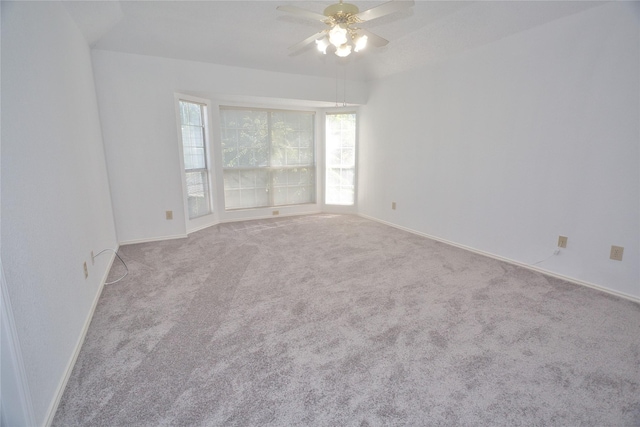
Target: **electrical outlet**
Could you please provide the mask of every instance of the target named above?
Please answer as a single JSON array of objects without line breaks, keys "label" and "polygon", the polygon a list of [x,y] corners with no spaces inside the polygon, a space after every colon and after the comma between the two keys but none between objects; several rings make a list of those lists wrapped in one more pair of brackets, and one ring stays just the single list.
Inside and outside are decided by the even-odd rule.
[{"label": "electrical outlet", "polygon": [[171,211],[166,211],[166,219],[168,220],[172,220],[173,218],[173,212]]},{"label": "electrical outlet", "polygon": [[623,254],[624,248],[619,246],[615,246],[611,245],[610,259],[620,261],[622,261]]},{"label": "electrical outlet", "polygon": [[272,210],[272,215],[279,215],[279,210],[274,210],[273,212]]},{"label": "electrical outlet", "polygon": [[396,210],[396,202],[394,202],[396,201],[392,202],[391,206],[392,210]]},{"label": "electrical outlet", "polygon": [[86,261],[83,264],[84,274],[86,280],[88,277],[88,269]]},{"label": "electrical outlet", "polygon": [[557,246],[561,248],[566,248],[567,246],[568,237],[564,236],[559,236],[558,240],[558,244]]},{"label": "electrical outlet", "polygon": [[91,257],[92,265],[96,264],[95,263],[94,256],[94,251],[91,251]]}]

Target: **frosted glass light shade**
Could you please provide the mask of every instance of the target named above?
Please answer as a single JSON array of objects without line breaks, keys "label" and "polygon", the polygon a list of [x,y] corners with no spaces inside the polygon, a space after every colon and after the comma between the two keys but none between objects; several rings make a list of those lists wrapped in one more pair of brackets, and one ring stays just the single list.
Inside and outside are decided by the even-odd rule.
[{"label": "frosted glass light shade", "polygon": [[319,40],[316,40],[316,46],[318,50],[324,54],[326,54],[326,51],[328,47],[330,44],[327,38],[325,37]]},{"label": "frosted glass light shade", "polygon": [[368,37],[367,35],[361,35],[356,41],[354,51],[357,52],[358,52],[366,47],[367,43]]},{"label": "frosted glass light shade", "polygon": [[351,45],[343,44],[343,45],[337,48],[335,54],[340,57],[344,57],[348,56],[351,52],[352,48]]},{"label": "frosted glass light shade", "polygon": [[335,25],[329,32],[329,42],[337,48],[343,45],[347,42],[347,30],[339,25]]}]

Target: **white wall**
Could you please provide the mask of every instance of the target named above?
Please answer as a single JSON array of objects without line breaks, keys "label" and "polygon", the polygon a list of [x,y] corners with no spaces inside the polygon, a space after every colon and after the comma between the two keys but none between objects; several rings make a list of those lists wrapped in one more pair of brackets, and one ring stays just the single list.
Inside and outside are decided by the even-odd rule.
[{"label": "white wall", "polygon": [[[116,241],[89,48],[81,34],[60,3],[48,2],[2,2],[2,67],[1,86],[2,98],[1,219],[1,256],[11,305],[37,424],[44,425],[50,415],[88,320],[110,261],[110,255],[102,255],[91,265],[90,251],[116,246]],[[83,261],[88,262],[89,278],[84,279]]]},{"label": "white wall", "polygon": [[1,289],[0,300],[1,311],[0,354],[1,367],[0,380],[0,427],[35,425],[31,396],[26,379],[26,372],[24,368],[21,347],[15,325],[13,311],[8,296],[8,291],[4,275],[1,257],[0,260],[0,285]]},{"label": "white wall", "polygon": [[[363,214],[452,242],[523,263],[531,264],[552,254],[559,234],[569,237],[567,250],[538,265],[545,270],[640,298],[640,144],[638,3],[612,3],[521,33],[430,66],[377,81],[371,86],[369,103],[362,108],[361,137],[360,210]],[[609,260],[610,245],[624,246],[623,262]],[[392,200],[397,202],[397,211],[390,210]]]},{"label": "white wall", "polygon": [[[186,233],[183,203],[174,94],[182,93],[212,100],[214,107],[219,99],[245,100],[254,104],[260,99],[267,103],[288,100],[286,105],[335,102],[335,80],[231,67],[195,62],[102,51],[93,51],[93,61],[117,231],[120,243],[182,235]],[[361,103],[366,102],[366,87],[364,83],[348,82],[348,102]],[[165,210],[172,210],[175,218],[169,221],[165,219]],[[243,212],[244,217],[250,216],[251,212]]]}]

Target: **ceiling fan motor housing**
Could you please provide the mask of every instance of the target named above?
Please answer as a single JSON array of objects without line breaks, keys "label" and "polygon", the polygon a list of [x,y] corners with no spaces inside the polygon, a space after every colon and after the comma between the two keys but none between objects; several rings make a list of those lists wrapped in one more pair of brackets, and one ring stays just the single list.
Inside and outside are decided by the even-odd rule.
[{"label": "ceiling fan motor housing", "polygon": [[327,7],[324,11],[325,16],[334,18],[338,23],[342,20],[348,20],[349,17],[355,15],[359,13],[358,7],[352,4],[339,2],[341,3],[334,4]]}]

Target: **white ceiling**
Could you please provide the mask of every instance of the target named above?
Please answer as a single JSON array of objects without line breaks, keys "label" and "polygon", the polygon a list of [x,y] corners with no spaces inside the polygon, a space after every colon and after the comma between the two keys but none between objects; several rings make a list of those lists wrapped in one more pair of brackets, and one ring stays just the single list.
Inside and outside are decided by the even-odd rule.
[{"label": "white ceiling", "polygon": [[[275,10],[279,4],[292,4],[319,13],[334,1],[112,1],[66,1],[64,5],[94,49],[140,54],[307,75],[336,77],[338,57],[330,53],[325,56],[314,50],[312,46],[294,55],[289,54],[288,47],[323,29],[325,25]],[[365,51],[348,56],[347,79],[369,80],[386,76],[458,53],[602,4],[594,1],[432,1],[418,0],[413,8],[366,23],[361,26],[391,41],[383,48],[368,47]],[[383,1],[353,1],[362,11],[383,3]]]}]

